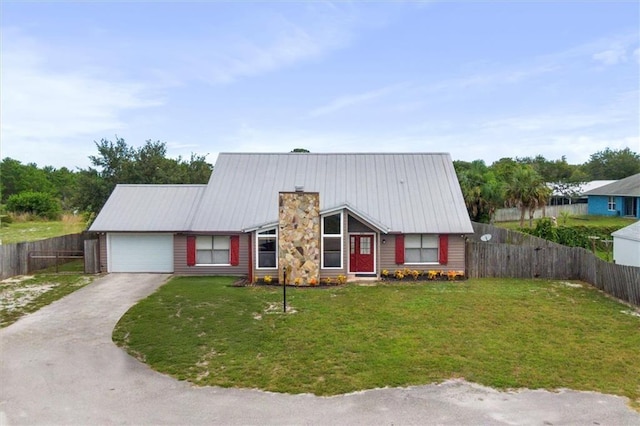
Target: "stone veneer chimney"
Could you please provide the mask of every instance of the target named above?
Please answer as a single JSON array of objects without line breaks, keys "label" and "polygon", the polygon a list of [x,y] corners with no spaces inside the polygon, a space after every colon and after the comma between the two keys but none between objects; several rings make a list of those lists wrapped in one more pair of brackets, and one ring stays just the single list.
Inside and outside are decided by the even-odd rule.
[{"label": "stone veneer chimney", "polygon": [[279,232],[278,236],[279,252],[279,282],[283,282],[283,270],[287,267],[287,284],[294,284],[298,278],[299,285],[308,285],[319,282],[320,256],[320,230],[319,193],[297,191],[295,192],[280,192],[279,197]]}]

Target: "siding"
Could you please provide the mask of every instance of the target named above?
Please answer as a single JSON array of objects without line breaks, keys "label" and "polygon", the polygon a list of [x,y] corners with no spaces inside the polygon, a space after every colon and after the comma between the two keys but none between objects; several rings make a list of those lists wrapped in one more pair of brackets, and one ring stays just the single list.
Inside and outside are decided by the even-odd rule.
[{"label": "siding", "polygon": [[[465,271],[465,238],[457,235],[449,235],[448,244],[448,261],[447,265],[439,265],[435,264],[423,265],[407,265],[410,269],[445,271],[451,270],[460,271]],[[400,268],[404,268],[404,265],[399,265],[395,263],[395,243],[396,237],[393,235],[382,235],[380,238],[386,240],[386,243],[380,245],[381,249],[379,258],[379,270],[386,269],[392,272]]]},{"label": "siding", "polygon": [[613,259],[616,264],[640,267],[640,241],[639,241],[613,236]]},{"label": "siding", "polygon": [[174,273],[178,275],[217,275],[240,276],[248,276],[249,268],[248,238],[246,234],[241,234],[239,240],[239,264],[236,266],[187,266],[187,236],[183,234],[174,235]]},{"label": "siding", "polygon": [[623,197],[615,197],[616,204],[614,212],[608,209],[608,196],[594,195],[590,195],[588,199],[588,214],[592,215],[613,216],[620,216],[623,208]]},{"label": "siding", "polygon": [[102,233],[99,236],[99,252],[100,272],[107,273],[108,271],[107,244],[107,238],[106,234]]}]

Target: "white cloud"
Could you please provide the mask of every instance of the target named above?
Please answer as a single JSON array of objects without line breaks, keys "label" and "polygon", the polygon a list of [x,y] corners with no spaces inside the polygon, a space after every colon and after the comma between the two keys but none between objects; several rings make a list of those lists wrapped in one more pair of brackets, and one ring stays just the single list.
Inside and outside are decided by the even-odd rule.
[{"label": "white cloud", "polygon": [[34,42],[17,38],[4,36],[2,62],[2,90],[1,131],[3,146],[3,155],[24,158],[34,157],[46,147],[54,146],[58,143],[71,141],[75,138],[116,133],[127,126],[122,117],[123,111],[159,106],[162,101],[148,95],[145,87],[140,84],[106,79],[95,70],[53,70],[47,67],[47,56]]},{"label": "white cloud", "polygon": [[593,54],[592,57],[593,59],[602,63],[605,65],[615,65],[619,63],[627,61],[627,54],[625,48],[622,46],[618,45],[609,49]]},{"label": "white cloud", "polygon": [[222,42],[219,35],[212,35],[210,40],[193,45],[193,40],[178,41],[181,45],[174,50],[186,52],[180,56],[192,71],[180,70],[181,75],[193,75],[211,84],[222,84],[232,82],[240,78],[254,76],[284,68],[306,61],[317,60],[335,50],[342,49],[350,44],[355,24],[345,11],[332,7],[323,14],[308,22],[303,19],[294,22],[279,14],[250,33],[224,35]]},{"label": "white cloud", "polygon": [[310,117],[317,117],[329,114],[357,105],[367,103],[390,94],[407,86],[404,84],[397,84],[390,86],[357,94],[346,95],[339,97],[325,105],[314,109],[309,114]]}]

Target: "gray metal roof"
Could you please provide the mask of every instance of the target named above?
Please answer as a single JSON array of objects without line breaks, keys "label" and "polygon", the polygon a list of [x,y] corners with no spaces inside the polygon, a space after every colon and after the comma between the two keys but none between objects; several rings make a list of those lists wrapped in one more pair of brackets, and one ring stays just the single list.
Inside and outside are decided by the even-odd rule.
[{"label": "gray metal roof", "polygon": [[610,234],[615,237],[629,240],[640,241],[640,221],[637,222],[616,231]]},{"label": "gray metal roof", "polygon": [[640,196],[640,173],[628,177],[586,192],[584,195],[593,195],[616,196]]},{"label": "gray metal roof", "polygon": [[124,231],[178,231],[187,230],[192,220],[200,199],[207,185],[142,185],[120,184],[114,190],[91,226],[89,231],[103,232]]},{"label": "gray metal roof", "polygon": [[208,185],[190,227],[191,231],[241,231],[278,221],[278,193],[295,191],[297,186],[302,186],[306,192],[318,192],[320,196],[320,209],[325,210],[346,204],[375,223],[384,225],[391,232],[418,233],[474,233],[449,153],[416,153],[394,154],[373,153],[331,154],[307,153],[264,154],[220,153]]}]

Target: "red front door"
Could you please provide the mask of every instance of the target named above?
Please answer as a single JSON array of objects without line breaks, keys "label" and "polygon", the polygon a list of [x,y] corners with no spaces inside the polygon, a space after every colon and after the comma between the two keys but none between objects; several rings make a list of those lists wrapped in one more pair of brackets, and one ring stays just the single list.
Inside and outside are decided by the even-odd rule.
[{"label": "red front door", "polygon": [[366,273],[374,273],[374,235],[350,235],[350,272],[355,273],[361,272]]}]

